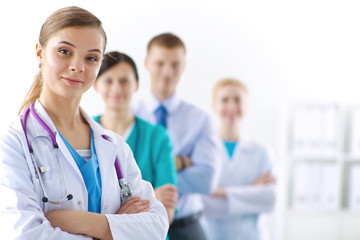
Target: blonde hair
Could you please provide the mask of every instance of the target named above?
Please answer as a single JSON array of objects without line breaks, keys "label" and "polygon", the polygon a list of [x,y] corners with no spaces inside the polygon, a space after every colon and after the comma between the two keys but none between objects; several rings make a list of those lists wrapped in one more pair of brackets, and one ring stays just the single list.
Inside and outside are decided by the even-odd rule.
[{"label": "blonde hair", "polygon": [[[101,22],[97,17],[88,11],[84,9],[75,6],[71,6],[60,9],[51,14],[46,20],[41,29],[39,37],[39,43],[44,49],[49,40],[54,34],[63,29],[70,27],[88,27],[92,28],[99,29],[103,35],[105,40],[105,49],[107,38]],[[19,110],[19,115],[23,112],[34,102],[39,98],[41,93],[43,84],[41,68],[37,74],[28,92],[25,97],[23,102]]]},{"label": "blonde hair", "polygon": [[217,93],[219,89],[223,88],[222,87],[230,85],[238,87],[244,91],[247,95],[249,92],[247,86],[242,82],[239,80],[235,78],[225,78],[218,80],[215,84],[212,91],[212,98],[214,102]]}]

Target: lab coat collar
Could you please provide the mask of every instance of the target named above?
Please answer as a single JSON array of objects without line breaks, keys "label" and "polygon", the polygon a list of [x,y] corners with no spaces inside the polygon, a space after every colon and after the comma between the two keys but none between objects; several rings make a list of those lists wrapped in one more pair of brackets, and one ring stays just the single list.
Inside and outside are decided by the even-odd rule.
[{"label": "lab coat collar", "polygon": [[[237,141],[236,148],[235,146],[234,152],[231,159],[236,158],[240,155],[238,154],[251,154],[254,150],[253,145],[251,142],[247,141],[245,141],[241,138],[240,137]],[[221,138],[220,140],[222,143],[222,149],[224,156],[228,156],[228,153],[223,140]]]},{"label": "lab coat collar", "polygon": [[[94,139],[97,138],[103,138],[102,135],[103,135],[107,136],[111,141],[111,137],[109,133],[98,124],[80,107],[80,111],[82,116],[87,123],[88,123],[94,134]],[[39,116],[47,125],[50,129],[56,136],[57,138],[57,131],[56,127],[39,100],[36,100],[34,107],[34,108],[36,112]],[[47,136],[48,134],[44,128],[39,124],[34,124],[35,132],[35,136]],[[34,118],[33,117],[33,121],[37,122],[38,121]],[[32,117],[31,113],[28,115]],[[56,140],[58,141],[58,137]]]},{"label": "lab coat collar", "polygon": [[[101,179],[103,183],[108,181],[110,169],[115,166],[114,165],[116,155],[117,145],[113,142],[112,135],[109,131],[104,129],[101,125],[97,123],[80,107],[80,111],[83,118],[88,123],[90,127],[93,131],[94,140],[96,149],[101,149],[101,151],[97,151],[97,155],[100,168]],[[35,111],[43,121],[47,124],[51,131],[55,134],[57,142],[61,151],[65,158],[70,164],[82,180],[83,179],[80,171],[73,158],[57,131],[56,127],[40,102],[37,99],[34,106]],[[38,136],[48,136],[48,133],[46,131],[37,121],[30,113],[28,121],[32,118],[32,126],[31,126],[34,130],[34,135],[28,136],[30,140]],[[101,136],[106,135],[110,141],[106,140]]]},{"label": "lab coat collar", "polygon": [[161,102],[151,93],[150,94],[148,103],[149,109],[152,111],[150,112],[155,112],[156,110],[159,106],[161,103],[166,109],[168,114],[170,114],[170,115],[177,110],[178,107],[180,106],[181,100],[176,94],[173,95]]}]

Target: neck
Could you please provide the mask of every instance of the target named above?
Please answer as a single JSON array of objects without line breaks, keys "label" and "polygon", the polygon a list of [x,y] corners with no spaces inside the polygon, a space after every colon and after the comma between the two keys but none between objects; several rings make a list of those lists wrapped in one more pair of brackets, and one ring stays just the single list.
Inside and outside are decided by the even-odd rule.
[{"label": "neck", "polygon": [[240,136],[240,124],[239,122],[232,124],[230,124],[222,122],[220,126],[220,131],[219,129],[220,137],[225,141],[233,141],[231,142],[238,141],[238,140]]},{"label": "neck", "polygon": [[151,91],[154,96],[161,102],[169,98],[175,94],[175,92],[165,92],[165,91],[163,92],[154,90],[153,88]]},{"label": "neck", "polygon": [[50,95],[42,94],[39,99],[39,100],[45,109],[47,113],[52,120],[55,125],[58,129],[76,129],[79,125],[77,124],[83,124],[84,122],[80,113],[80,99],[68,99],[59,97],[55,97]]},{"label": "neck", "polygon": [[106,108],[103,115],[101,116],[100,121],[101,123],[105,128],[115,132],[123,136],[126,131],[135,120],[133,115],[129,106],[128,108],[119,110],[117,109],[112,109]]}]

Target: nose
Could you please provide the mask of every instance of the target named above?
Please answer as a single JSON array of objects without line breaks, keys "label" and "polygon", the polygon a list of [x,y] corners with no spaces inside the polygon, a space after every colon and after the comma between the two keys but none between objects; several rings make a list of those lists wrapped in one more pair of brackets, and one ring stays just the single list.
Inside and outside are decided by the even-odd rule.
[{"label": "nose", "polygon": [[173,67],[169,64],[165,64],[163,70],[163,74],[166,76],[172,76],[174,71]]},{"label": "nose", "polygon": [[74,59],[69,66],[69,68],[72,72],[76,72],[81,73],[85,71],[85,69],[83,61],[79,59],[75,58]]},{"label": "nose", "polygon": [[122,87],[119,81],[114,81],[112,85],[111,86],[111,90],[116,93],[117,93],[121,92],[122,88]]}]

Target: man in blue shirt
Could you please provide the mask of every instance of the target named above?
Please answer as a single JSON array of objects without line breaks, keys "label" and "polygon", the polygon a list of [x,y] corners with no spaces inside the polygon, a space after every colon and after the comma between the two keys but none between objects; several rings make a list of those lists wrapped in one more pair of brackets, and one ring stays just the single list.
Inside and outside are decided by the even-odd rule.
[{"label": "man in blue shirt", "polygon": [[154,37],[149,43],[147,49],[147,55],[145,61],[145,66],[150,75],[151,81],[149,96],[134,102],[133,107],[134,114],[150,122],[160,124],[166,127],[173,145],[173,153],[176,162],[179,197],[175,219],[170,228],[169,232],[170,240],[205,239],[203,232],[199,223],[199,217],[203,207],[199,194],[211,194],[215,189],[218,182],[219,168],[219,161],[217,156],[219,144],[216,139],[216,134],[211,123],[210,118],[207,114],[193,105],[182,100],[176,95],[176,88],[185,69],[185,55],[186,51],[185,46],[181,39],[170,33],[165,33]]}]

